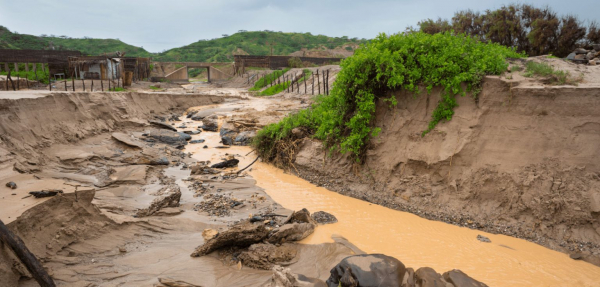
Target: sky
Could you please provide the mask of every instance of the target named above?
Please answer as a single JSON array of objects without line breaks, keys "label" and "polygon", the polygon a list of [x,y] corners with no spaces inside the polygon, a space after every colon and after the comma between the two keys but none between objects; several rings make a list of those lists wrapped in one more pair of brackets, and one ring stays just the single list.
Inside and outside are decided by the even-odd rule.
[{"label": "sky", "polygon": [[44,34],[65,35],[70,37],[117,38],[129,44],[143,47],[152,53],[186,45],[202,39],[218,38],[225,34],[233,34],[240,30],[254,31],[263,30],[290,32],[309,32],[314,35],[343,36],[371,39],[381,32],[390,34],[402,31],[424,19],[451,18],[455,11],[469,9],[480,11],[498,8],[504,4],[523,3],[541,6],[550,5],[559,15],[573,14],[584,20],[600,19],[600,0],[578,0],[575,6],[571,1],[555,0],[519,2],[512,0],[464,0],[460,1],[442,0],[371,0],[367,1],[349,0],[306,0],[302,1],[276,0],[60,0],[0,0],[0,25],[23,34],[39,35]]}]

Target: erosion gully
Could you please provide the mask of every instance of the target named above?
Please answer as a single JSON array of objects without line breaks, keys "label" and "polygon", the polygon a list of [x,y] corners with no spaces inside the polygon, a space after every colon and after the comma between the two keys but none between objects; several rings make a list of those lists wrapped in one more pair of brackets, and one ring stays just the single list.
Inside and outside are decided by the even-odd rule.
[{"label": "erosion gully", "polygon": [[[502,235],[497,235],[441,222],[428,220],[409,213],[394,210],[364,201],[342,195],[314,185],[307,181],[258,160],[248,172],[256,181],[256,185],[264,189],[269,196],[284,207],[293,210],[305,208],[312,212],[324,210],[336,216],[339,223],[318,226],[313,234],[300,243],[305,244],[317,244],[334,241],[335,237],[343,237],[363,251],[369,253],[381,253],[398,258],[407,266],[415,268],[429,266],[439,271],[443,270],[460,269],[474,278],[491,286],[600,286],[600,267],[581,261],[572,260],[567,255],[524,240]],[[228,149],[213,149],[209,152],[202,148],[204,144],[187,146],[186,152],[192,152],[195,159],[216,161],[228,154],[235,154],[240,161],[240,168],[246,166],[256,158],[250,147],[234,146]],[[209,147],[219,146],[219,132],[204,132],[199,135],[194,135],[193,139],[204,139]],[[259,111],[267,106],[259,101],[249,104]],[[490,238],[491,243],[485,243],[476,239],[479,234]],[[224,112],[220,115],[227,116],[231,112]],[[228,109],[236,106],[229,104]]]}]

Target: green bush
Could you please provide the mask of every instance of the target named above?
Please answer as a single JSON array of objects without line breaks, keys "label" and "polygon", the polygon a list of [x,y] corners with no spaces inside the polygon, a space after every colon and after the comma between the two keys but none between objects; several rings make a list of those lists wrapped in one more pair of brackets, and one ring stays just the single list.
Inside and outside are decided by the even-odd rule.
[{"label": "green bush", "polygon": [[[380,129],[373,126],[376,103],[376,99],[381,98],[395,106],[396,98],[387,96],[390,90],[407,90],[417,94],[424,88],[430,93],[434,86],[442,87],[442,97],[423,136],[430,131],[442,120],[450,120],[454,114],[453,108],[457,106],[455,95],[464,95],[468,91],[472,91],[476,94],[484,74],[501,74],[508,66],[506,58],[524,56],[497,44],[483,43],[473,38],[448,32],[433,35],[417,32],[418,33],[398,34],[388,36],[382,33],[368,44],[356,50],[354,55],[341,62],[341,69],[329,96],[318,96],[311,108],[289,116],[278,123],[267,126],[257,134],[254,144],[262,157],[276,162],[285,144],[286,138],[290,137],[290,131],[296,127],[303,128],[316,138],[325,141],[326,145],[333,149],[339,149],[342,153],[351,152],[357,161],[362,161],[368,140],[378,135]],[[466,82],[466,90],[461,86]]]}]

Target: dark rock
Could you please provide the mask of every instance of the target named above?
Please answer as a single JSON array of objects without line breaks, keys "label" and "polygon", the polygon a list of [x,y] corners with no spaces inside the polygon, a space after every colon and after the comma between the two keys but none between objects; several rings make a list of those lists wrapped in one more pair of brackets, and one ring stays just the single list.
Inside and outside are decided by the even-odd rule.
[{"label": "dark rock", "polygon": [[577,54],[587,54],[589,51],[585,49],[581,48],[576,48],[578,49],[575,49],[574,53]]},{"label": "dark rock", "polygon": [[228,136],[224,136],[223,138],[222,136],[222,143],[225,145],[233,145],[233,140],[232,138]]},{"label": "dark rock", "polygon": [[236,145],[249,145],[252,141],[255,136],[256,136],[256,132],[252,131],[246,131],[238,134],[235,138],[233,142]]},{"label": "dark rock", "polygon": [[158,159],[158,160],[150,162],[151,165],[169,165],[169,161],[166,157],[162,157]]},{"label": "dark rock", "polygon": [[252,216],[254,217],[250,218],[250,222],[260,222],[264,221],[264,218],[261,216]]},{"label": "dark rock", "polygon": [[570,258],[575,260],[579,260],[583,259],[583,257],[581,253],[573,253],[575,254],[570,254],[569,256]]},{"label": "dark rock", "polygon": [[184,131],[182,132],[190,135],[194,135],[199,134],[202,132],[198,130],[193,130],[195,131]]},{"label": "dark rock", "polygon": [[320,211],[313,213],[311,216],[313,220],[320,224],[329,224],[338,222],[337,218],[333,215],[329,213],[323,211]]},{"label": "dark rock", "polygon": [[416,285],[422,287],[433,287],[446,286],[446,283],[440,274],[433,269],[429,267],[423,267],[418,269],[415,273]]},{"label": "dark rock", "polygon": [[326,282],[329,287],[338,287],[343,277],[346,282],[350,281],[349,275],[356,283],[356,286],[378,286],[383,287],[387,286],[394,287],[401,286],[406,269],[403,263],[395,258],[381,254],[364,254],[346,257],[330,271],[331,275]]},{"label": "dark rock", "polygon": [[173,131],[177,131],[178,130],[174,127],[164,122],[152,120],[151,120],[148,122],[158,127],[171,130]]},{"label": "dark rock", "polygon": [[600,44],[594,44],[592,45],[594,50],[596,51],[600,51]]},{"label": "dark rock", "polygon": [[8,187],[12,189],[16,189],[17,188],[17,184],[16,183],[11,181],[11,182],[6,183],[6,187]]},{"label": "dark rock", "polygon": [[239,131],[238,130],[234,125],[228,122],[227,122],[222,125],[220,130],[219,132],[221,137],[227,136],[227,135],[233,138],[235,138],[235,137]]},{"label": "dark rock", "polygon": [[193,144],[203,143],[206,141],[203,139],[199,139],[197,140],[192,140],[188,143]]},{"label": "dark rock", "polygon": [[171,121],[180,121],[180,117],[178,115],[172,114],[169,118],[168,120]]},{"label": "dark rock", "polygon": [[574,60],[576,55],[575,53],[570,53],[567,57],[568,60]]},{"label": "dark rock", "polygon": [[217,163],[211,166],[213,168],[227,168],[234,167],[238,165],[239,161],[238,159],[231,159],[218,163]]},{"label": "dark rock", "polygon": [[188,127],[185,125],[181,125],[176,128],[184,129]]},{"label": "dark rock", "polygon": [[487,285],[476,280],[470,277],[460,270],[453,269],[455,270],[448,271],[444,273],[442,277],[444,278],[446,282],[453,284],[454,286],[467,287],[487,287]]},{"label": "dark rock", "polygon": [[477,235],[477,240],[482,241],[480,242],[491,243],[491,240],[487,237],[481,235]]},{"label": "dark rock", "polygon": [[201,128],[206,131],[218,132],[218,124],[216,120],[206,119],[204,119],[202,120],[203,124]]},{"label": "dark rock", "polygon": [[54,196],[60,193],[64,193],[63,192],[62,190],[44,190],[40,191],[32,191],[28,193],[30,194],[37,198],[41,198]]},{"label": "dark rock", "polygon": [[206,149],[209,147],[206,145],[204,145],[203,148]]},{"label": "dark rock", "polygon": [[187,140],[191,140],[191,136],[184,133],[181,133],[164,130],[154,130],[148,134],[147,138],[151,139],[167,144],[175,146],[184,146],[187,144]]}]

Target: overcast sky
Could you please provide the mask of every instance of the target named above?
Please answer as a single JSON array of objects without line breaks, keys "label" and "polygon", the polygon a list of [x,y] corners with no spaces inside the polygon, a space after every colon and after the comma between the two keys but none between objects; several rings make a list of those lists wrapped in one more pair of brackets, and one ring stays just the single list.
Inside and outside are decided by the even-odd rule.
[{"label": "overcast sky", "polygon": [[[83,0],[0,0],[0,24],[20,33],[38,35],[44,34],[65,35],[72,37],[118,38],[127,43],[142,47],[151,52],[159,52],[165,49],[183,46],[202,39],[218,38],[223,34],[232,34],[240,30],[268,30],[290,32],[307,32],[332,36],[345,36],[363,38],[373,38],[380,32],[397,33],[425,18],[450,18],[456,10],[472,9],[480,11],[498,8],[503,4],[518,2],[513,0],[464,0],[460,1],[442,0],[371,0],[367,1],[349,0],[306,0],[300,1],[278,0]],[[579,0],[574,2],[562,0],[520,2],[538,6],[549,5],[560,14],[576,14],[583,20],[600,19],[600,0]]]}]

